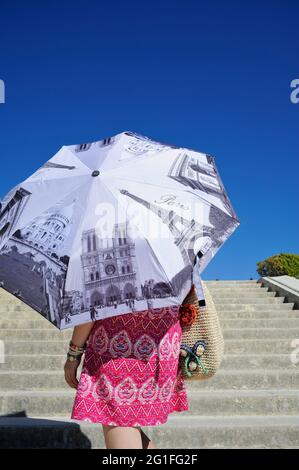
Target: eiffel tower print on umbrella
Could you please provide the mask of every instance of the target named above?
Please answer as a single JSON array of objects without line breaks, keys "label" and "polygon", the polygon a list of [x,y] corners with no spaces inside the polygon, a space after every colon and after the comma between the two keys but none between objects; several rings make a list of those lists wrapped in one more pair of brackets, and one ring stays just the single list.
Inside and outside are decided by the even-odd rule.
[{"label": "eiffel tower print on umbrella", "polygon": [[86,144],[63,146],[56,154],[29,177],[9,191],[0,202],[0,286],[41,314],[60,330],[91,321],[91,317],[99,319],[129,313],[181,304],[193,283],[196,287],[198,298],[204,302],[201,286],[200,275],[208,263],[240,223],[234,211],[217,170],[214,158],[204,153],[159,142],[131,132],[123,132],[112,137]]}]

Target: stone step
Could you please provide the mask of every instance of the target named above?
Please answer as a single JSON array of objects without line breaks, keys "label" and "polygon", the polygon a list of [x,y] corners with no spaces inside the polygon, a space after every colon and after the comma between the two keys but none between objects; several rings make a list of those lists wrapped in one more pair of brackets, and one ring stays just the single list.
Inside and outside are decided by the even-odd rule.
[{"label": "stone step", "polygon": [[[267,300],[272,298],[277,299],[282,299],[282,303],[285,296],[279,296],[276,292],[267,290],[266,288],[235,289],[229,289],[225,288],[221,289],[212,289],[211,287],[210,291],[213,297],[226,298],[263,298]],[[0,298],[0,311],[4,310],[13,311],[18,311],[31,312],[36,310],[27,304],[23,302],[19,301],[15,302],[15,301],[4,300],[3,298]]]},{"label": "stone step", "polygon": [[2,309],[2,311],[0,307],[0,317],[1,319],[12,318],[19,318],[36,320],[47,321],[47,319],[42,316],[39,312],[33,310],[27,311],[22,310],[18,311],[6,309]]},{"label": "stone step", "polygon": [[233,286],[208,286],[209,291],[214,295],[214,294],[219,293],[250,293],[254,293],[263,292],[267,293],[271,292],[268,287],[258,284],[256,285],[252,285],[243,287]]},{"label": "stone step", "polygon": [[[293,310],[294,304],[295,303],[276,303],[278,304],[258,303],[239,304],[221,303],[215,304],[218,313],[221,314],[224,310],[224,312],[228,311],[247,312],[262,312],[271,310],[276,311],[286,311]],[[294,311],[298,312],[298,310],[294,310]]]},{"label": "stone step", "polygon": [[[259,317],[261,316],[278,315],[284,315],[289,314],[292,316],[299,317],[299,310],[293,309],[294,304],[292,303],[270,304],[272,305],[264,304],[236,304],[218,303],[220,304],[215,304],[219,317],[228,316],[236,317],[234,316],[246,317],[247,314]],[[4,322],[14,320],[27,320],[44,322],[44,324],[48,324],[51,326],[50,322],[42,317],[38,312],[6,312],[0,312],[0,319]],[[58,328],[52,327],[56,330]]]},{"label": "stone step", "polygon": [[13,311],[18,312],[22,311],[25,312],[35,312],[35,310],[28,305],[23,302],[16,303],[14,302],[8,301],[2,302],[0,299],[0,311],[5,310]]},{"label": "stone step", "polygon": [[[273,369],[277,368],[299,370],[299,365],[292,363],[290,354],[245,354],[241,355],[235,354],[225,354],[221,364],[221,369],[259,369],[263,367]],[[10,355],[6,354],[4,363],[0,363],[0,370],[20,370],[18,371],[24,370],[31,371],[54,370],[61,371],[65,362],[66,356],[65,354],[47,355],[22,354]]]},{"label": "stone step", "polygon": [[224,329],[228,329],[241,328],[246,329],[251,328],[249,329],[256,328],[261,329],[270,328],[285,329],[289,328],[298,330],[299,326],[299,315],[298,318],[275,318],[253,319],[252,318],[246,319],[242,319],[234,318],[236,319],[221,318],[221,327]]},{"label": "stone step", "polygon": [[[210,291],[213,297],[215,296],[222,297],[254,297],[252,296],[261,297],[272,298],[272,297],[285,299],[283,296],[279,296],[276,292],[268,290],[268,288],[257,287],[243,288],[230,288],[225,287],[221,288],[209,288]],[[21,310],[30,311],[34,309],[26,303],[19,300],[12,299],[10,300],[4,299],[0,297],[0,302],[1,308],[6,308],[10,310]]]},{"label": "stone step", "polygon": [[[288,339],[249,339],[245,341],[242,339],[236,340],[226,339],[225,344],[225,352],[228,354],[263,354],[274,353],[289,354],[292,352],[291,341]],[[4,345],[6,354],[55,354],[64,354],[68,348],[68,342],[64,340],[52,341],[44,341],[36,340],[34,341],[5,341]]]},{"label": "stone step", "polygon": [[295,389],[299,392],[299,367],[289,368],[284,370],[275,368],[273,369],[258,368],[254,369],[219,369],[214,377],[212,377],[207,380],[195,380],[189,381],[188,387],[195,390],[202,389],[214,390],[225,389],[238,389],[265,390],[273,388]]},{"label": "stone step", "polygon": [[27,339],[29,341],[33,341],[36,337],[40,340],[60,340],[66,342],[70,340],[72,335],[72,329],[61,331],[55,328],[54,331],[51,327],[51,329],[43,328],[45,329],[27,329],[29,330],[21,329],[2,329],[0,332],[0,340],[4,340],[4,341],[8,340],[12,341],[13,340],[17,341],[18,340],[23,340]]},{"label": "stone step", "polygon": [[223,333],[224,339],[237,339],[242,338],[246,341],[252,339],[288,339],[291,341],[295,338],[299,338],[299,329],[289,328],[238,328],[240,329],[234,328],[236,329],[223,329]]},{"label": "stone step", "polygon": [[294,347],[291,346],[291,339],[249,339],[245,341],[242,339],[226,339],[224,344],[225,352],[228,354],[240,354],[238,355],[247,354],[289,354],[293,351]]},{"label": "stone step", "polygon": [[275,292],[270,292],[262,291],[258,290],[257,292],[251,292],[253,291],[247,292],[227,292],[227,290],[224,290],[224,292],[211,292],[214,302],[215,300],[220,301],[223,299],[229,299],[233,301],[233,299],[240,299],[253,300],[257,298],[260,298],[265,300],[266,301],[269,299],[284,299],[284,297],[278,297]]},{"label": "stone step", "polygon": [[[299,374],[297,370],[259,369],[243,370],[219,369],[215,376],[207,380],[199,380],[190,381],[190,388],[211,389],[228,389],[232,388],[255,389],[284,388],[294,389],[299,387]],[[0,378],[1,390],[39,390],[64,389],[68,386],[65,384],[63,371],[6,371],[0,370]]]},{"label": "stone step", "polygon": [[299,372],[299,364],[292,362],[290,354],[281,354],[244,354],[240,355],[236,354],[225,354],[225,355],[221,364],[221,369],[258,369],[260,368],[273,369],[277,368],[290,369],[297,373]]},{"label": "stone step", "polygon": [[[281,318],[281,316],[272,318],[240,318],[227,318],[221,315],[221,325],[223,329],[242,328],[299,328],[299,314],[298,317],[291,317],[293,318],[285,317]],[[1,331],[10,330],[36,330],[44,329],[55,333],[59,332],[50,322],[43,320],[13,319],[8,321],[7,319],[3,320],[0,316],[0,338],[1,336]]]},{"label": "stone step", "polygon": [[245,296],[239,295],[240,296],[234,295],[213,295],[213,300],[215,304],[229,304],[227,303],[234,304],[269,304],[271,309],[272,304],[280,304],[285,302],[283,297],[279,297],[264,295],[250,295],[252,296],[244,295]]},{"label": "stone step", "polygon": [[244,286],[249,285],[247,286],[257,285],[261,285],[261,283],[259,283],[257,279],[251,280],[206,280],[202,279],[203,282],[207,284],[208,288],[210,286],[216,285],[221,286],[219,285],[229,286],[227,285],[238,286]]},{"label": "stone step", "polygon": [[[298,415],[299,411],[299,394],[297,390],[274,389],[266,390],[209,390],[187,390],[189,407],[189,411],[181,415],[198,415],[202,416],[217,415],[249,415],[253,413],[258,414],[268,415],[279,413],[286,415]],[[2,416],[26,412],[26,416],[32,417],[44,415],[49,416],[71,416],[71,412],[74,400],[75,390],[70,389],[63,391],[59,390],[45,391],[9,391],[0,393],[0,412]]]},{"label": "stone step", "polygon": [[23,303],[18,306],[16,306],[6,301],[4,301],[0,299],[0,312],[19,312],[21,311],[26,313],[35,312],[35,310],[31,308],[30,308],[25,304]]},{"label": "stone step", "polygon": [[263,289],[258,289],[252,290],[254,289],[247,290],[249,289],[235,292],[237,291],[228,291],[227,289],[219,290],[221,289],[213,290],[211,288],[210,292],[213,298],[218,298],[227,297],[231,298],[235,297],[252,298],[259,297],[257,298],[262,298],[266,300],[269,298],[280,298],[284,299],[284,297],[281,297],[277,296],[275,292],[267,291]]},{"label": "stone step", "polygon": [[0,363],[0,370],[20,370],[18,371],[25,370],[29,371],[44,370],[60,370],[63,368],[66,358],[66,354],[51,354],[47,355],[29,354],[19,354],[13,355],[5,354],[5,363]]},{"label": "stone step", "polygon": [[0,319],[4,320],[17,319],[22,319],[27,320],[48,322],[49,323],[47,319],[45,319],[42,315],[35,311],[26,312],[22,311],[0,311]]},{"label": "stone step", "polygon": [[[217,307],[217,312],[221,321],[225,320],[240,319],[282,319],[295,318],[299,319],[299,310],[295,310],[283,307],[278,309],[271,306],[263,309],[246,309],[242,308],[236,309],[235,307],[222,309],[224,308]],[[20,314],[14,315],[6,313],[0,314],[0,328],[8,328],[12,329],[19,326],[18,322],[23,322],[19,324],[26,328],[48,328],[57,333],[58,329],[52,325],[49,321],[40,316],[36,311],[30,315],[24,315]],[[26,322],[31,322],[27,324]]]},{"label": "stone step", "polygon": [[[253,339],[287,339],[291,340],[299,336],[299,328],[235,328],[233,329],[223,329],[223,335],[225,339],[235,339],[244,338],[244,340]],[[62,331],[54,331],[45,328],[43,329],[2,329],[0,332],[0,341],[25,340],[32,341],[37,338],[40,340],[53,340],[70,341],[72,334],[72,330],[70,329]]]},{"label": "stone step", "polygon": [[[225,448],[293,448],[299,446],[299,425],[297,417],[285,415],[273,416],[195,416],[180,416],[179,412],[169,416],[167,423],[159,426],[145,427],[145,431],[154,442],[158,448],[180,448],[184,449]],[[70,420],[65,418],[56,417],[56,419],[45,417],[41,418],[5,417],[0,419],[0,448],[104,448],[104,441],[101,429],[101,425],[97,424]],[[188,435],[188,439],[181,438]]]},{"label": "stone step", "polygon": [[[7,318],[3,319],[0,315],[0,336],[1,334],[1,330],[10,329],[46,329],[57,332],[58,330],[48,321],[44,319],[37,319],[11,318]],[[34,316],[37,317],[37,315]]]},{"label": "stone step", "polygon": [[66,354],[68,349],[68,345],[67,341],[40,341],[36,340],[31,342],[25,341],[5,341],[4,347],[5,351],[5,354],[13,355],[18,354],[34,354],[38,355],[59,354]]},{"label": "stone step", "polygon": [[218,309],[218,314],[221,321],[227,320],[240,319],[251,319],[255,320],[262,319],[283,319],[294,318],[299,319],[299,310],[280,310],[269,310],[257,311],[255,310],[251,311],[225,310],[219,311]]},{"label": "stone step", "polygon": [[[231,303],[235,308],[246,309],[268,309],[293,309],[295,303],[291,302],[284,302],[284,297],[270,297],[268,300],[268,297],[261,297],[259,302],[232,302],[226,300],[222,302],[221,298],[215,302],[215,305],[223,310],[231,308]],[[7,314],[8,315],[23,315],[27,317],[33,315],[37,316],[37,318],[43,319],[43,316],[38,312],[32,309],[28,309],[22,308],[18,309],[5,307],[0,305],[0,316]],[[223,308],[222,304],[225,306]]]},{"label": "stone step", "polygon": [[231,298],[217,297],[213,296],[214,304],[215,302],[216,308],[219,304],[224,305],[250,305],[254,306],[259,305],[266,305],[270,306],[275,305],[279,305],[284,303],[284,297],[268,297],[262,296],[260,297],[254,296],[248,299],[248,296],[240,297],[235,296]]},{"label": "stone step", "polygon": [[[234,292],[211,292],[213,299],[215,303],[239,303],[243,304],[254,303],[261,303],[268,304],[285,303],[285,298],[277,296],[275,292],[269,292],[261,291],[246,293],[242,292],[238,293]],[[35,313],[35,310],[23,307],[17,308],[17,307],[0,301],[0,313],[4,313],[21,312],[30,314],[31,313]]]}]

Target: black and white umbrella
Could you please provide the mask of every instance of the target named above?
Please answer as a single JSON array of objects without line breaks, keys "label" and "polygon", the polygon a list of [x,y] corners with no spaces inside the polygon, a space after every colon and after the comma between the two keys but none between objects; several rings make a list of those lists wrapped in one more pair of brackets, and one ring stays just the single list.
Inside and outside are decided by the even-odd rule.
[{"label": "black and white umbrella", "polygon": [[225,190],[212,156],[192,150],[165,144],[131,132],[123,132],[112,137],[86,144],[65,146],[33,174],[6,194],[0,204],[0,285],[44,316],[61,330],[96,319],[168,306],[181,304],[193,283],[197,289],[198,298],[202,299],[200,274],[222,245],[240,224]]}]

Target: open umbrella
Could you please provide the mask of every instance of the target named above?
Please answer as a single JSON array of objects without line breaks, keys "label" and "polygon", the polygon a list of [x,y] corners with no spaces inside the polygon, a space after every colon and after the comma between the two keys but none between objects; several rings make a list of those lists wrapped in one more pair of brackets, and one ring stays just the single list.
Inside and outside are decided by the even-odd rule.
[{"label": "open umbrella", "polygon": [[0,285],[41,314],[61,330],[93,320],[122,314],[181,304],[194,283],[199,299],[203,301],[200,274],[211,259],[240,223],[231,205],[212,156],[185,148],[165,144],[131,132],[123,132],[112,137],[86,144],[64,146],[49,160],[32,175],[9,191],[0,202]]}]

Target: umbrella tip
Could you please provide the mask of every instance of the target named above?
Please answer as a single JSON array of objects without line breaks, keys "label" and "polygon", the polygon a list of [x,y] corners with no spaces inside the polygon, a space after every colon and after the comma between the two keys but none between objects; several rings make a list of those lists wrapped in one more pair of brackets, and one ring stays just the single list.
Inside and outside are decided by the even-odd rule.
[{"label": "umbrella tip", "polygon": [[98,176],[100,174],[99,170],[94,170],[91,175],[92,176]]}]

